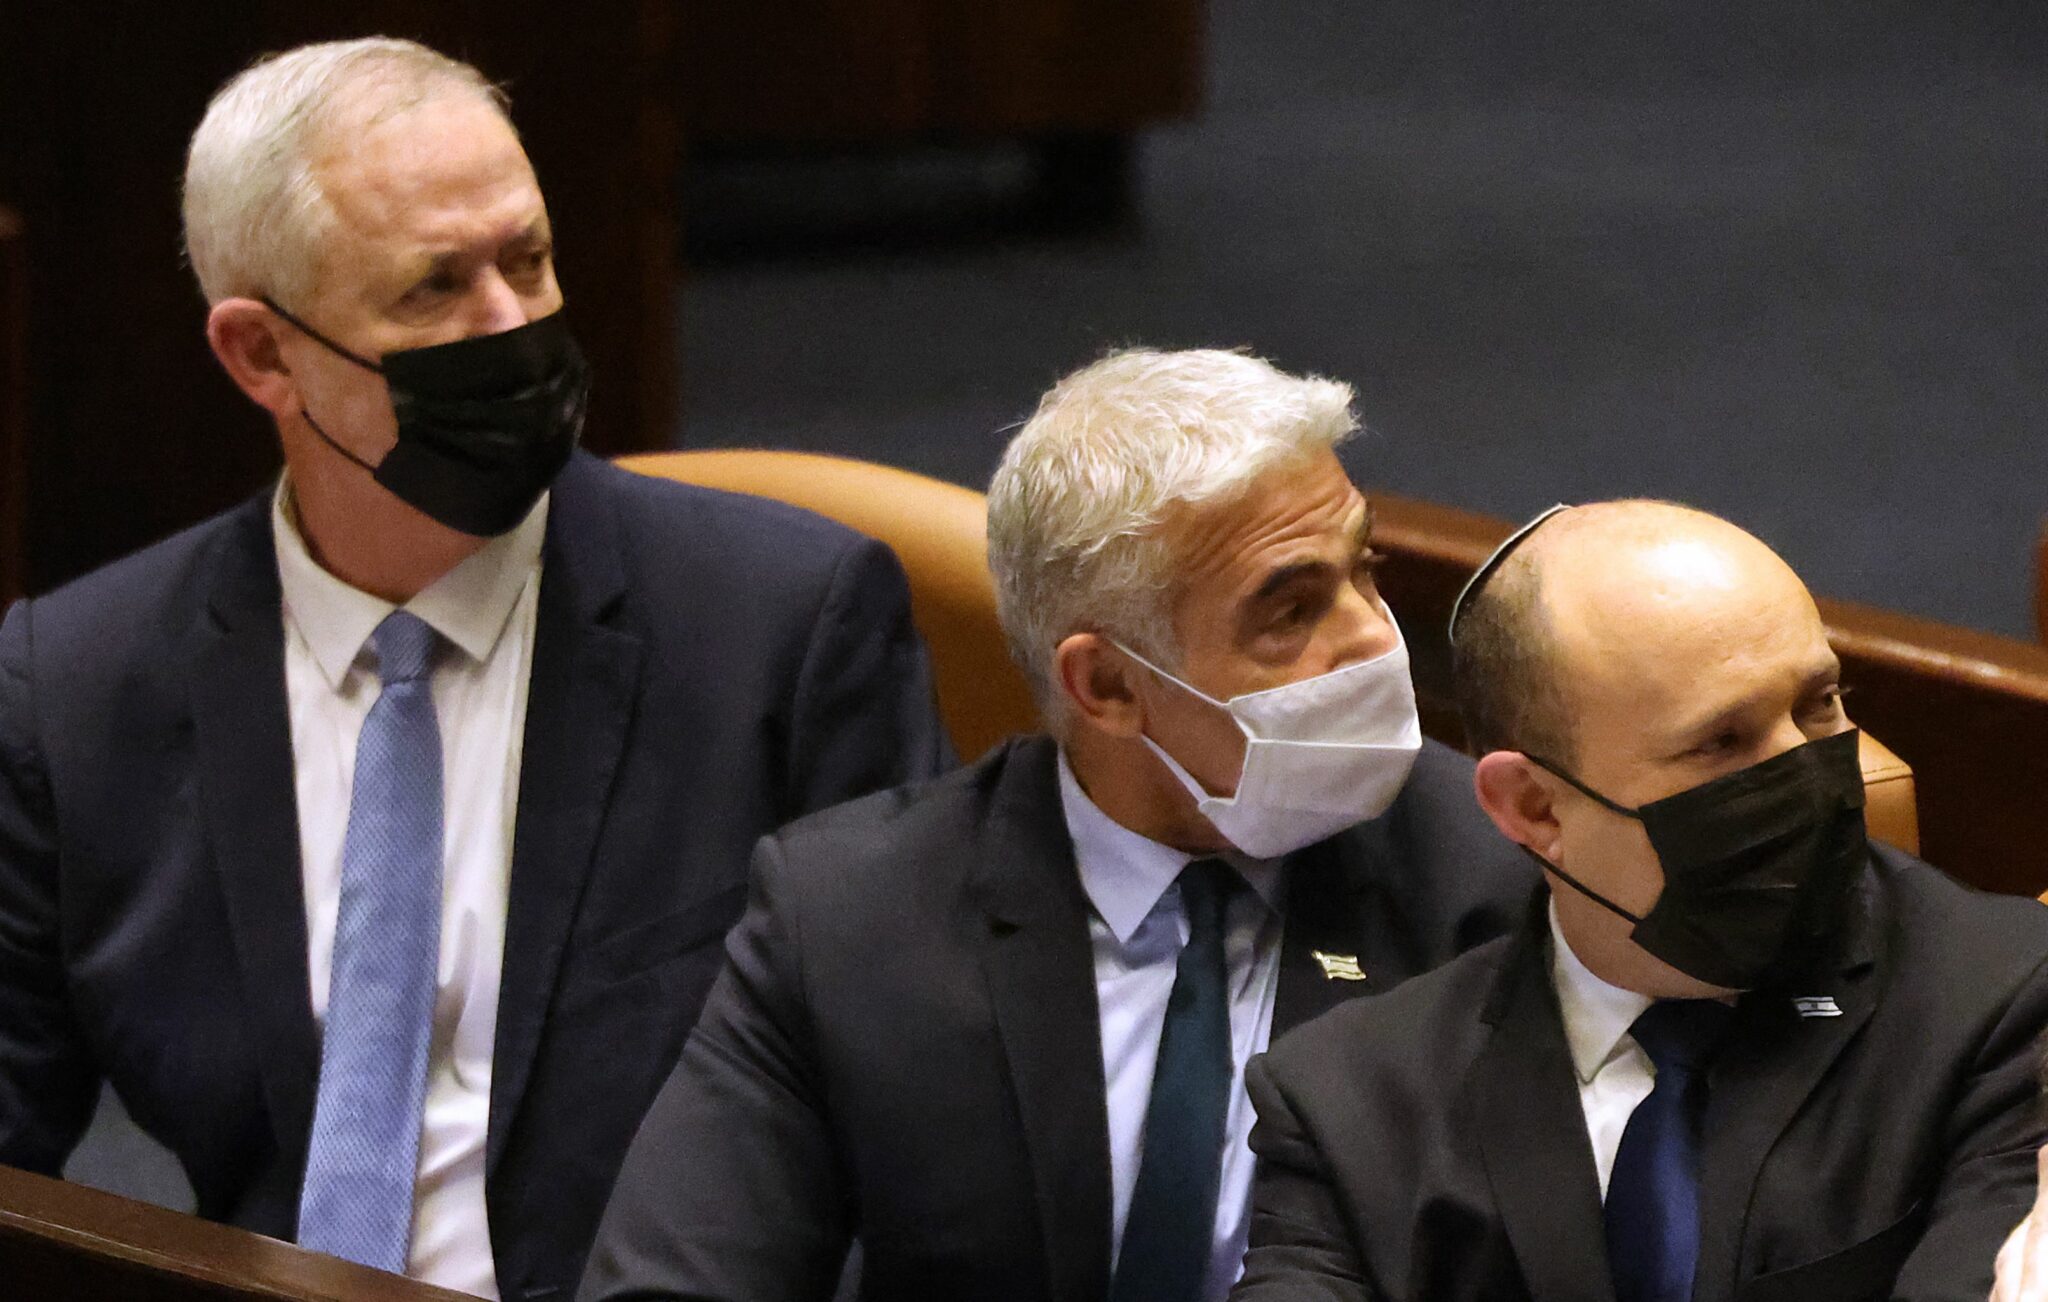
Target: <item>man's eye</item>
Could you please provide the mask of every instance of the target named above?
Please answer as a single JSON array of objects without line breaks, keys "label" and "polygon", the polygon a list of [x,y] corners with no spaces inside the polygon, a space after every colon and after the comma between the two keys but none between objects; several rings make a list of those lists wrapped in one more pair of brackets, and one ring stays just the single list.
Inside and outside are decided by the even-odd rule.
[{"label": "man's eye", "polygon": [[1842,711],[1849,688],[1837,686],[1831,686],[1814,699],[1811,711],[1815,716],[1830,719],[1834,718]]},{"label": "man's eye", "polygon": [[1706,756],[1712,756],[1726,754],[1740,748],[1744,742],[1742,736],[1733,730],[1725,730],[1713,736],[1694,748],[1694,753]]},{"label": "man's eye", "polygon": [[410,300],[417,300],[446,295],[457,291],[460,287],[458,279],[451,273],[435,273],[416,283],[406,296]]}]

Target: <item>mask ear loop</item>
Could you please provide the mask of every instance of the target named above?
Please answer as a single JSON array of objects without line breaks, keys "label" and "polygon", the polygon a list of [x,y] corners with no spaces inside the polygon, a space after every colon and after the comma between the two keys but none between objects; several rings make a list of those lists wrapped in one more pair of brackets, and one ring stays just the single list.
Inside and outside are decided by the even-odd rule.
[{"label": "mask ear loop", "polygon": [[[1587,898],[1634,925],[1640,925],[1644,918],[1627,910],[1590,888],[1554,863],[1525,845],[1520,847],[1544,869]],[[1596,803],[1622,816],[1641,821],[1640,811],[1623,806],[1589,787],[1558,765],[1535,754],[1524,752],[1524,758],[1563,781]]]},{"label": "mask ear loop", "polygon": [[1643,820],[1639,809],[1623,806],[1589,787],[1562,767],[1534,753],[1523,752],[1524,758],[1563,781],[1585,796],[1613,812],[1638,821]]},{"label": "mask ear loop", "polygon": [[374,373],[383,374],[383,367],[344,347],[279,305],[266,294],[257,299],[272,312],[335,354]]},{"label": "mask ear loop", "polygon": [[[258,296],[258,301],[279,317],[338,356],[379,375],[383,374],[383,368],[340,345],[295,315],[285,310],[267,295]],[[301,417],[323,442],[353,464],[374,475],[378,469],[335,440],[310,414],[309,410],[302,404],[300,410]]]},{"label": "mask ear loop", "polygon": [[1577,892],[1632,924],[1639,925],[1644,921],[1643,917],[1630,912],[1604,896],[1593,890],[1554,863],[1527,846],[1521,846],[1522,850],[1542,868],[1556,877]]}]

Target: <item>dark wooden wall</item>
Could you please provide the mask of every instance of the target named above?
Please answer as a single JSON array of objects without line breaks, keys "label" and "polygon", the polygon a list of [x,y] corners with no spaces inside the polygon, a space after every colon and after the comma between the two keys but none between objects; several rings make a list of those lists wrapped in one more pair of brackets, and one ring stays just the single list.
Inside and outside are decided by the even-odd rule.
[{"label": "dark wooden wall", "polygon": [[17,214],[0,206],[0,607],[22,593],[25,583],[23,544],[26,448],[26,238]]},{"label": "dark wooden wall", "polygon": [[773,5],[695,3],[680,9],[678,106],[692,141],[708,145],[871,143],[905,137],[981,137],[1065,133],[1128,133],[1150,123],[1191,113],[1199,102],[1203,6],[1193,0],[1033,0],[1029,3],[991,3],[987,0],[789,0]]},{"label": "dark wooden wall", "polygon": [[204,5],[29,5],[12,8],[0,46],[0,203],[16,207],[33,236],[29,261],[30,449],[23,475],[9,475],[9,492],[27,492],[27,587],[38,591],[222,508],[258,487],[277,467],[274,432],[219,371],[203,340],[204,303],[181,260],[177,193],[186,142],[217,85],[260,53],[318,39],[384,34],[411,36],[471,60],[509,89],[556,224],[565,292],[596,374],[588,444],[607,453],[666,445],[674,425],[675,153],[672,75],[674,6],[664,0],[612,0],[592,6],[472,0],[222,0]]}]

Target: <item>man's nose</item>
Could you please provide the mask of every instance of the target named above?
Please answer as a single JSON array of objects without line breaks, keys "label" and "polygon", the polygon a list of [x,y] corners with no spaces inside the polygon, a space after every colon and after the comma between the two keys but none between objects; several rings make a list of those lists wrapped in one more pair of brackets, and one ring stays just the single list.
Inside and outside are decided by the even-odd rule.
[{"label": "man's nose", "polygon": [[1341,591],[1332,616],[1341,622],[1333,653],[1333,667],[1351,664],[1383,655],[1397,645],[1399,636],[1390,617],[1374,593],[1347,584]]},{"label": "man's nose", "polygon": [[1774,757],[1813,739],[1801,727],[1797,718],[1789,713],[1777,722],[1770,731],[1761,752],[1760,758],[1766,759]]},{"label": "man's nose", "polygon": [[525,300],[496,267],[491,265],[480,273],[472,298],[467,333],[471,337],[501,333],[529,323]]}]

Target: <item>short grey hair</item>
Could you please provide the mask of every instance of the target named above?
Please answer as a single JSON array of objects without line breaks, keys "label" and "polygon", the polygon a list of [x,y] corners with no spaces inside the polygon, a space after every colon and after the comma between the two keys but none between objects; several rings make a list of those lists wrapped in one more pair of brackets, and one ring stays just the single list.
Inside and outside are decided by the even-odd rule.
[{"label": "short grey hair", "polygon": [[409,40],[374,37],[307,45],[261,58],[223,85],[214,96],[189,145],[182,193],[186,255],[209,304],[231,297],[268,295],[296,307],[312,293],[319,270],[319,251],[334,213],[313,172],[312,158],[321,136],[345,108],[366,111],[372,121],[392,116],[448,92],[473,94],[508,117],[506,95],[473,67]]},{"label": "short grey hair", "polygon": [[1294,377],[1243,351],[1133,349],[1112,354],[1060,380],[1008,446],[991,483],[988,498],[988,543],[1000,617],[1011,652],[1030,680],[1042,714],[1056,735],[1064,729],[1065,709],[1054,666],[1055,647],[1069,634],[1087,631],[1114,637],[1158,664],[1177,668],[1182,654],[1173,628],[1174,562],[1159,527],[1176,507],[1219,504],[1241,498],[1265,472],[1334,448],[1357,430],[1350,385],[1318,377]]}]

